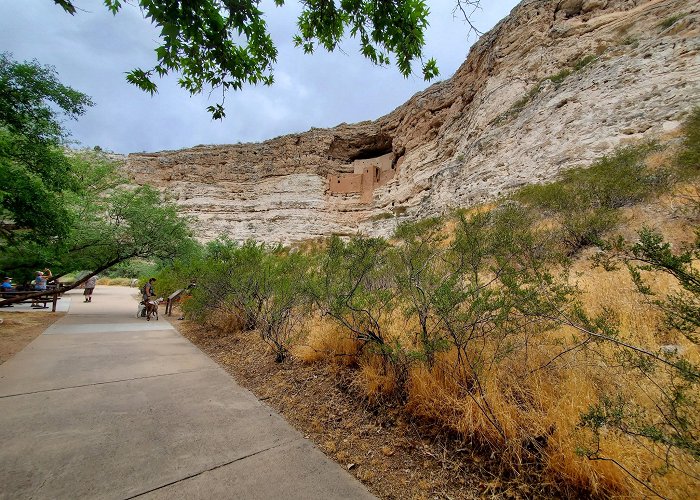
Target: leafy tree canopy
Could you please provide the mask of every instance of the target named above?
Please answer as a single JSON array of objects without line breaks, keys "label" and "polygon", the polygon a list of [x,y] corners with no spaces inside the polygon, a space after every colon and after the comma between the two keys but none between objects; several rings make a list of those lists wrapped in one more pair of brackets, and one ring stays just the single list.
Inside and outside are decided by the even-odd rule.
[{"label": "leafy tree canopy", "polygon": [[60,83],[54,69],[34,61],[17,63],[7,54],[0,54],[0,270],[21,282],[29,282],[35,270],[50,267],[58,275],[80,270],[89,270],[94,274],[132,258],[171,259],[193,244],[186,220],[179,216],[173,203],[166,202],[157,190],[147,186],[137,187],[125,185],[114,162],[101,151],[82,152],[70,151],[66,146],[68,135],[61,123],[62,118],[78,118],[92,102],[89,97]]},{"label": "leafy tree canopy", "polygon": [[88,96],[60,83],[54,69],[49,66],[43,66],[36,61],[26,62],[15,62],[8,53],[1,53],[0,58],[0,187],[0,236],[11,239],[20,235],[24,237],[51,238],[65,236],[70,220],[63,202],[63,191],[80,190],[79,182],[62,148],[68,135],[61,123],[63,118],[77,119],[93,103]]},{"label": "leafy tree canopy", "polygon": [[[227,91],[240,89],[244,84],[273,84],[273,68],[278,52],[268,31],[264,12],[259,9],[259,0],[204,0],[170,1],[138,0],[138,4],[146,18],[160,28],[161,43],[155,48],[157,63],[150,69],[137,68],[126,74],[129,82],[152,94],[158,90],[153,77],[179,72],[179,85],[194,95],[210,88],[222,91],[221,102],[207,108],[216,120],[225,117],[223,102]],[[393,0],[387,1],[365,0],[302,0],[303,9],[297,21],[298,31],[293,42],[309,54],[319,46],[333,52],[347,33],[360,41],[360,53],[375,64],[389,65],[393,56],[400,72],[405,76],[411,74],[416,60],[420,61],[424,78],[430,80],[439,74],[435,59],[424,59],[423,51],[429,11],[425,0]],[[479,0],[458,0],[456,10],[460,10],[468,20],[465,6],[477,8]],[[77,12],[73,0],[53,0],[72,16]],[[114,15],[123,7],[124,0],[103,0],[106,6]],[[285,0],[275,0],[276,6],[284,6]]]}]

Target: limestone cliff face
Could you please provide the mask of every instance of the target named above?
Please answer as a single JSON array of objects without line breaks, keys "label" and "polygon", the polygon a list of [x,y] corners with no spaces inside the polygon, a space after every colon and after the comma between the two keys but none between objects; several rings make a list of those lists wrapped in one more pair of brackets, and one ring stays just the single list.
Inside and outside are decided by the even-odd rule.
[{"label": "limestone cliff face", "polygon": [[124,166],[135,181],[159,186],[176,198],[183,211],[196,217],[198,236],[206,241],[224,233],[239,241],[249,238],[271,242],[289,242],[333,234],[388,235],[400,219],[426,216],[492,199],[522,184],[550,180],[562,169],[588,164],[622,144],[650,138],[677,127],[684,114],[700,103],[700,4],[694,0],[525,0],[473,47],[466,61],[451,79],[432,86],[379,120],[279,137],[259,144],[201,146],[185,150],[129,155]]}]

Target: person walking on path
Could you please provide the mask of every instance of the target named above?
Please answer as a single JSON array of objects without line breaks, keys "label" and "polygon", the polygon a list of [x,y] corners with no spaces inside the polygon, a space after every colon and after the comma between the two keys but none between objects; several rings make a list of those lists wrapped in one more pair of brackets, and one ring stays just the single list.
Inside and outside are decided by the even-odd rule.
[{"label": "person walking on path", "polygon": [[142,297],[144,304],[149,300],[149,298],[156,295],[154,287],[154,283],[156,282],[156,278],[150,278],[147,282],[142,289]]},{"label": "person walking on path", "polygon": [[91,302],[93,292],[96,285],[97,280],[97,276],[91,276],[85,283],[85,289],[84,294],[85,298],[84,302]]},{"label": "person walking on path", "polygon": [[146,313],[148,302],[150,298],[155,296],[155,292],[154,283],[156,282],[156,278],[150,278],[146,284],[141,288],[142,297],[142,301],[141,303],[143,307],[139,307],[139,311],[137,315],[141,317],[146,317]]}]

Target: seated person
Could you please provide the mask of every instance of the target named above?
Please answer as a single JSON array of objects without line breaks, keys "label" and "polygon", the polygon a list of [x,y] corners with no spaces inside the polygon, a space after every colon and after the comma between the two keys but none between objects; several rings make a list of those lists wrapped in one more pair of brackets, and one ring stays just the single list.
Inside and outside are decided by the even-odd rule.
[{"label": "seated person", "polygon": [[[4,295],[5,292],[9,292],[14,290],[14,289],[11,282],[11,278],[9,277],[5,277],[0,285],[0,296]],[[8,303],[7,307],[13,307],[13,305]]]},{"label": "seated person", "polygon": [[9,291],[13,289],[13,286],[11,282],[13,278],[7,277],[5,277],[0,285],[0,292],[5,292]]},{"label": "seated person", "polygon": [[[35,291],[47,291],[47,283],[49,278],[52,278],[52,272],[48,268],[43,271],[37,271],[35,281]],[[45,301],[43,306],[39,306],[39,299],[34,299],[31,307],[43,307],[43,308],[47,307]]]}]

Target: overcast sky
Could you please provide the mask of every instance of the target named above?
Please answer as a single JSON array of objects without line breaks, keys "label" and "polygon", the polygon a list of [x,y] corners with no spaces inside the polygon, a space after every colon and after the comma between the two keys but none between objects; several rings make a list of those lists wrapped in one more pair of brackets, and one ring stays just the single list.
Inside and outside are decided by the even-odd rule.
[{"label": "overcast sky", "polygon": [[[142,17],[138,8],[126,4],[116,16],[111,15],[100,0],[75,0],[74,4],[83,10],[71,17],[51,0],[0,0],[0,51],[10,51],[16,60],[37,59],[40,63],[54,65],[62,82],[93,97],[95,104],[79,121],[66,123],[75,140],[84,147],[98,146],[121,153],[175,149],[201,144],[222,144],[265,140],[284,134],[377,118],[389,112],[429,85],[418,76],[403,78],[395,67],[375,67],[357,53],[355,41],[347,40],[340,51],[330,54],[320,50],[312,55],[306,55],[291,43],[300,4],[293,0],[278,9],[272,0],[262,0],[261,9],[267,13],[268,25],[279,51],[273,87],[251,87],[226,95],[226,119],[214,122],[205,108],[217,99],[208,100],[206,95],[192,97],[177,85],[176,75],[157,81],[160,91],[153,97],[128,84],[124,78],[126,72],[136,67],[147,68],[154,66],[158,31]],[[463,20],[453,16],[454,0],[429,0],[431,25],[427,33],[426,56],[437,58],[442,80],[450,77],[464,60],[475,37]],[[490,29],[517,4],[516,0],[484,0],[483,10],[475,12],[471,20],[483,31]]]}]

